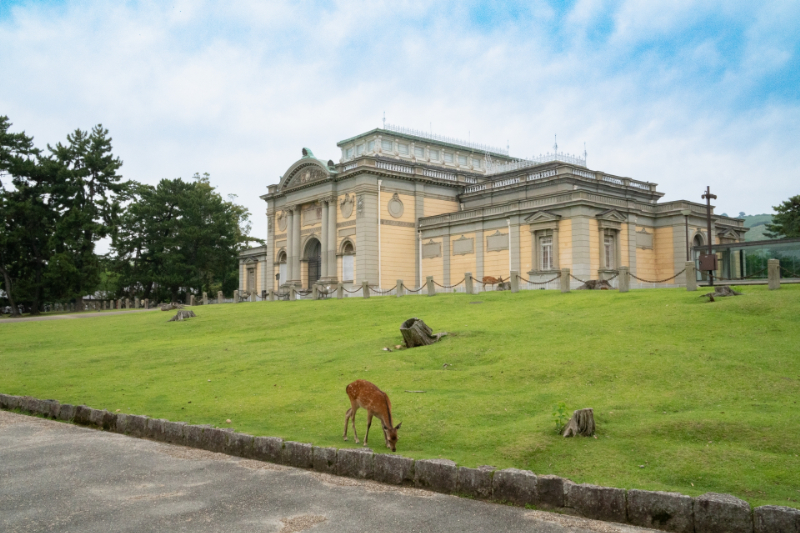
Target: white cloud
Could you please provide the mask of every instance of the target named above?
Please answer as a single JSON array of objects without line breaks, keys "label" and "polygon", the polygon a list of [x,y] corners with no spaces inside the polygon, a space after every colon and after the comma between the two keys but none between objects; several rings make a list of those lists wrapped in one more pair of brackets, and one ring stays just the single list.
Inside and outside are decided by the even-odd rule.
[{"label": "white cloud", "polygon": [[[466,7],[415,3],[347,2],[329,8],[288,2],[217,4],[208,2],[122,4],[92,3],[68,4],[61,12],[39,7],[16,8],[11,17],[0,21],[0,70],[10,82],[0,83],[0,111],[42,144],[60,141],[75,127],[86,129],[101,121],[110,130],[126,177],[147,182],[207,171],[224,194],[235,193],[252,212],[256,234],[265,234],[264,204],[258,198],[308,146],[321,158],[338,160],[337,141],[378,126],[384,109],[387,121],[437,132],[502,146],[509,140],[514,154],[525,156],[551,149],[553,133],[559,133],[559,148],[579,153],[587,142],[590,167],[659,183],[669,199],[697,199],[707,183],[719,191],[721,211],[764,212],[796,191],[800,154],[794,147],[800,116],[798,102],[746,96],[781,70],[796,51],[797,38],[783,31],[797,11],[783,6],[782,17],[754,16],[736,5],[723,14],[745,27],[742,58],[721,50],[713,32],[686,44],[676,41],[674,54],[641,53],[641,44],[666,39],[694,18],[715,9],[694,4],[626,4],[612,12],[608,3],[585,0],[560,19],[548,6],[538,6],[531,14],[488,29],[472,22]],[[592,38],[592,19],[608,15],[616,26],[606,40]]]}]

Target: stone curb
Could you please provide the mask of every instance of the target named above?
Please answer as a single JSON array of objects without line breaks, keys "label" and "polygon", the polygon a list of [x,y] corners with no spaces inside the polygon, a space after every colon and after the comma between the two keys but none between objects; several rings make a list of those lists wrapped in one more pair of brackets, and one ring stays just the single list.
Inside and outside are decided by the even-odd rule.
[{"label": "stone curb", "polygon": [[489,466],[476,468],[458,467],[455,462],[444,459],[416,460],[396,455],[376,454],[368,448],[332,448],[288,441],[274,437],[256,437],[226,429],[94,409],[84,405],[75,406],[54,401],[0,394],[0,409],[14,410],[118,433],[274,463],[361,479],[371,479],[392,485],[411,485],[438,492],[524,506],[528,505],[557,510],[592,519],[624,523],[679,533],[800,533],[800,509],[769,505],[752,509],[747,502],[727,494],[706,493],[695,498],[676,493],[622,489],[575,483],[553,475],[538,476],[532,472],[513,468],[497,470]]}]

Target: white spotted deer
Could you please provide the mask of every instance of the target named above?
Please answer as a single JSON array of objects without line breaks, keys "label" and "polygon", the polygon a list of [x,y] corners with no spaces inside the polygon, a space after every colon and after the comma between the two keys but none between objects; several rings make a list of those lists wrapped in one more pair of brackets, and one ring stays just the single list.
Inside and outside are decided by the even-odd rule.
[{"label": "white spotted deer", "polygon": [[403,423],[399,423],[395,428],[393,425],[391,411],[391,403],[387,394],[382,391],[375,385],[365,380],[356,380],[347,386],[346,391],[351,403],[351,408],[347,410],[343,437],[346,442],[349,422],[352,418],[352,423],[355,443],[359,443],[356,429],[355,418],[356,412],[359,407],[367,409],[367,427],[363,445],[367,445],[368,435],[373,416],[375,416],[381,420],[386,446],[395,452],[398,439],[397,432]]}]

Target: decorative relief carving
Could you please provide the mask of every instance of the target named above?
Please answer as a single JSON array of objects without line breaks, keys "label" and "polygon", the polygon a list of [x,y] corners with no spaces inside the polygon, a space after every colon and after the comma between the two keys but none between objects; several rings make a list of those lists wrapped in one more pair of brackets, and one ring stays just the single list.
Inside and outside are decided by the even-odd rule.
[{"label": "decorative relief carving", "polygon": [[429,242],[422,245],[422,254],[423,258],[436,258],[441,256],[441,242],[435,242],[431,239]]},{"label": "decorative relief carving", "polygon": [[452,255],[466,255],[474,253],[474,238],[466,238],[463,234],[459,239],[452,241]]},{"label": "decorative relief carving", "polygon": [[287,234],[285,233],[281,234],[276,234],[275,233],[274,238],[277,242],[278,239],[285,239],[287,238]]},{"label": "decorative relief carving", "polygon": [[388,203],[388,210],[390,215],[395,218],[400,218],[403,214],[404,210],[404,206],[397,193],[394,193],[392,197]]},{"label": "decorative relief carving", "polygon": [[653,234],[647,232],[646,227],[636,231],[636,244],[637,248],[648,249],[653,249]]},{"label": "decorative relief carving", "polygon": [[337,224],[337,228],[347,227],[356,225],[356,220],[351,220],[353,221],[338,222]]},{"label": "decorative relief carving", "polygon": [[364,195],[362,194],[357,196],[357,217],[362,217],[364,214]]},{"label": "decorative relief carving", "polygon": [[415,223],[411,222],[396,221],[394,220],[381,219],[381,225],[389,225],[394,226],[414,228],[416,227]]},{"label": "decorative relief carving", "polygon": [[296,186],[315,181],[326,179],[328,177],[327,173],[315,165],[301,167],[295,173],[287,182],[287,186]]},{"label": "decorative relief carving", "polygon": [[494,251],[507,250],[509,246],[509,240],[508,233],[500,233],[498,229],[495,233],[487,237],[487,248],[486,246],[487,251]]},{"label": "decorative relief carving", "polygon": [[340,203],[340,207],[341,213],[343,218],[347,219],[351,216],[353,212],[354,202],[354,195],[347,194],[341,199]]},{"label": "decorative relief carving", "polygon": [[316,224],[320,222],[322,217],[322,208],[320,202],[316,202],[305,206],[302,209],[302,225],[305,226],[312,225]]},{"label": "decorative relief carving", "polygon": [[278,228],[281,231],[285,231],[287,227],[287,222],[288,216],[287,211],[283,210],[279,212],[277,216]]}]

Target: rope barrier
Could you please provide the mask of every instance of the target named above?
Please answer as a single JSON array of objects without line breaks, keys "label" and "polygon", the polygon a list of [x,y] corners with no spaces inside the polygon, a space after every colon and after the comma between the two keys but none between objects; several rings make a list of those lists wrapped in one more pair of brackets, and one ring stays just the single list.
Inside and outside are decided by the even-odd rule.
[{"label": "rope barrier", "polygon": [[350,294],[353,294],[357,292],[362,288],[360,287],[356,289],[351,291],[347,289],[343,287],[342,287],[345,293],[346,292]]},{"label": "rope barrier", "polygon": [[662,280],[652,281],[643,279],[638,277],[633,274],[629,274],[630,276],[639,281],[645,283],[654,283],[652,284],[663,283],[672,280],[676,278],[682,274],[687,270],[685,268],[673,276]]},{"label": "rope barrier", "polygon": [[759,275],[767,271],[769,269],[765,268],[759,271],[748,275],[742,278],[727,278],[720,276],[719,275],[716,279],[718,280],[725,281],[736,281],[748,279]]},{"label": "rope barrier", "polygon": [[397,283],[396,285],[389,289],[385,291],[382,291],[378,289],[374,289],[372,286],[368,286],[369,290],[370,290],[374,293],[379,294],[388,294],[390,293],[397,288]]},{"label": "rope barrier", "polygon": [[586,283],[586,281],[579,278],[570,273],[571,274],[569,274],[571,278],[581,283]]},{"label": "rope barrier", "polygon": [[798,274],[784,267],[780,267],[782,271],[783,271],[791,275],[790,277],[796,277],[794,278],[800,277]]},{"label": "rope barrier", "polygon": [[448,286],[442,285],[438,283],[437,283],[434,279],[433,284],[439,287],[446,289],[451,289],[456,287],[462,284],[465,280],[465,278],[459,282],[455,284]]},{"label": "rope barrier", "polygon": [[417,293],[421,291],[425,288],[425,285],[421,286],[417,289],[411,289],[406,286],[403,284],[404,289],[408,292],[411,293]]},{"label": "rope barrier", "polygon": [[559,272],[555,277],[549,280],[541,282],[534,282],[526,279],[521,276],[518,276],[520,280],[525,282],[529,284],[540,285],[544,285],[552,282],[560,278],[561,277],[561,273]]}]

